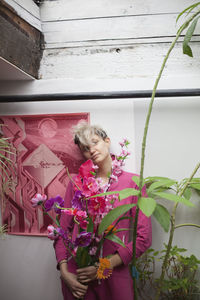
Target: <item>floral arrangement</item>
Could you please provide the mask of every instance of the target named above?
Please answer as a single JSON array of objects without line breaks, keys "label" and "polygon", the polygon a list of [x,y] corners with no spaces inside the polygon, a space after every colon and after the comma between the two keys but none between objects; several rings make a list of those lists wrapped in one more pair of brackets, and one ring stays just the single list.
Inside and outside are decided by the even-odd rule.
[{"label": "floral arrangement", "polygon": [[[113,205],[115,201],[130,196],[129,189],[122,191],[107,192],[111,183],[116,182],[122,171],[121,168],[124,164],[124,160],[131,154],[126,150],[129,143],[126,138],[120,144],[121,148],[121,152],[119,156],[111,155],[112,159],[112,173],[108,174],[109,180],[107,184],[103,184],[101,178],[96,178],[96,171],[98,167],[94,165],[92,161],[88,160],[80,166],[78,175],[72,179],[69,173],[68,174],[73,184],[74,194],[71,207],[69,208],[64,207],[64,200],[59,196],[48,199],[46,195],[37,194],[31,201],[33,207],[37,207],[38,205],[42,205],[44,212],[49,215],[49,211],[54,210],[57,215],[55,220],[53,220],[56,227],[50,224],[47,228],[48,232],[48,236],[52,241],[61,236],[65,245],[67,250],[75,260],[79,268],[91,265],[98,265],[97,278],[102,279],[108,278],[112,272],[108,258],[102,258],[102,247],[106,238],[125,247],[122,241],[116,234],[120,229],[115,228],[116,224],[125,217],[120,217],[136,204],[127,204],[113,209]],[[66,228],[61,228],[59,220],[61,214],[65,214],[66,218],[72,216],[79,229],[75,240],[72,240],[71,234],[64,229]],[[133,189],[131,189],[131,196],[133,193]]]}]

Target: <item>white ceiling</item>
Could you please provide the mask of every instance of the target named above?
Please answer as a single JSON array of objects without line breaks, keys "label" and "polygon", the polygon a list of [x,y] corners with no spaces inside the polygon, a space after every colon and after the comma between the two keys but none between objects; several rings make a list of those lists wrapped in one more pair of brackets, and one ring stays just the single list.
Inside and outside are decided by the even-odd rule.
[{"label": "white ceiling", "polygon": [[4,59],[5,58],[0,57],[0,80],[33,80],[34,78],[21,70],[17,67],[12,64]]}]

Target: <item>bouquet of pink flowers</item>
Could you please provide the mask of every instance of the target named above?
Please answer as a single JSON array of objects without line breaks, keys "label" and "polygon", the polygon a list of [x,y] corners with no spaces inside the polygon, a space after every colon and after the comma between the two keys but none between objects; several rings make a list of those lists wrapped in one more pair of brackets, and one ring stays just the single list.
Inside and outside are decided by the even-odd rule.
[{"label": "bouquet of pink flowers", "polygon": [[[47,229],[49,238],[54,240],[61,236],[66,247],[76,262],[79,267],[83,267],[93,265],[99,261],[99,267],[97,273],[98,278],[105,278],[109,277],[111,273],[109,262],[106,258],[101,258],[101,249],[106,238],[125,247],[125,245],[120,238],[115,234],[121,229],[116,230],[115,225],[125,217],[121,216],[137,204],[130,204],[122,205],[113,209],[114,201],[123,199],[131,195],[137,195],[139,191],[132,189],[126,189],[122,191],[118,191],[106,192],[112,182],[117,181],[124,161],[130,153],[126,149],[129,143],[126,139],[120,144],[122,148],[120,156],[112,156],[113,160],[112,165],[112,174],[108,174],[109,180],[108,184],[103,184],[101,179],[96,177],[96,172],[97,168],[90,159],[80,166],[78,175],[73,178],[68,174],[73,184],[74,190],[74,196],[71,203],[71,208],[64,207],[64,200],[59,196],[48,199],[46,195],[37,194],[31,201],[33,206],[42,205],[43,209],[46,214],[53,209],[57,215],[54,221],[55,226],[49,225]],[[74,222],[78,225],[79,231],[74,241],[71,234],[60,226],[59,218],[60,214],[66,214],[66,219],[69,215],[74,217]]]}]

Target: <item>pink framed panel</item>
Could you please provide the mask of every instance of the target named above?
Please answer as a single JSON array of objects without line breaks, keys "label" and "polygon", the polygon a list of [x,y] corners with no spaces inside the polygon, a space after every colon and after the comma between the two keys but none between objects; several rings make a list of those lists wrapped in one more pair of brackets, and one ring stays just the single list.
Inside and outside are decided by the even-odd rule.
[{"label": "pink framed panel", "polygon": [[4,188],[1,199],[2,201],[1,210],[3,224],[8,224],[8,234],[47,236],[46,227],[53,222],[48,216],[43,214],[41,207],[34,209],[31,205],[30,200],[36,193],[47,194],[48,198],[59,195],[64,197],[66,189],[69,179],[66,170],[66,166],[72,176],[77,173],[79,166],[83,162],[83,158],[77,146],[74,145],[71,127],[76,124],[81,120],[89,121],[89,113],[73,113],[69,114],[31,115],[0,116],[0,124],[3,124],[2,129],[4,137],[9,137],[16,155],[9,156],[15,163],[15,170],[10,170],[9,175],[11,180],[6,179],[9,183],[9,188]]}]

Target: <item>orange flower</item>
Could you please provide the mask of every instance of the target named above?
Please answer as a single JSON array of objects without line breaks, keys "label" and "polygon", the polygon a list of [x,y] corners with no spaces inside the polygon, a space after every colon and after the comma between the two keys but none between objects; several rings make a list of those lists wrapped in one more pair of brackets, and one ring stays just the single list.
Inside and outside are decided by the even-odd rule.
[{"label": "orange flower", "polygon": [[116,233],[117,230],[116,227],[112,226],[114,225],[109,225],[107,229],[105,230],[105,234],[112,233]]},{"label": "orange flower", "polygon": [[111,265],[109,260],[106,258],[99,258],[99,263],[100,261],[99,267],[97,271],[97,278],[100,279],[105,279],[109,277],[112,273]]}]

